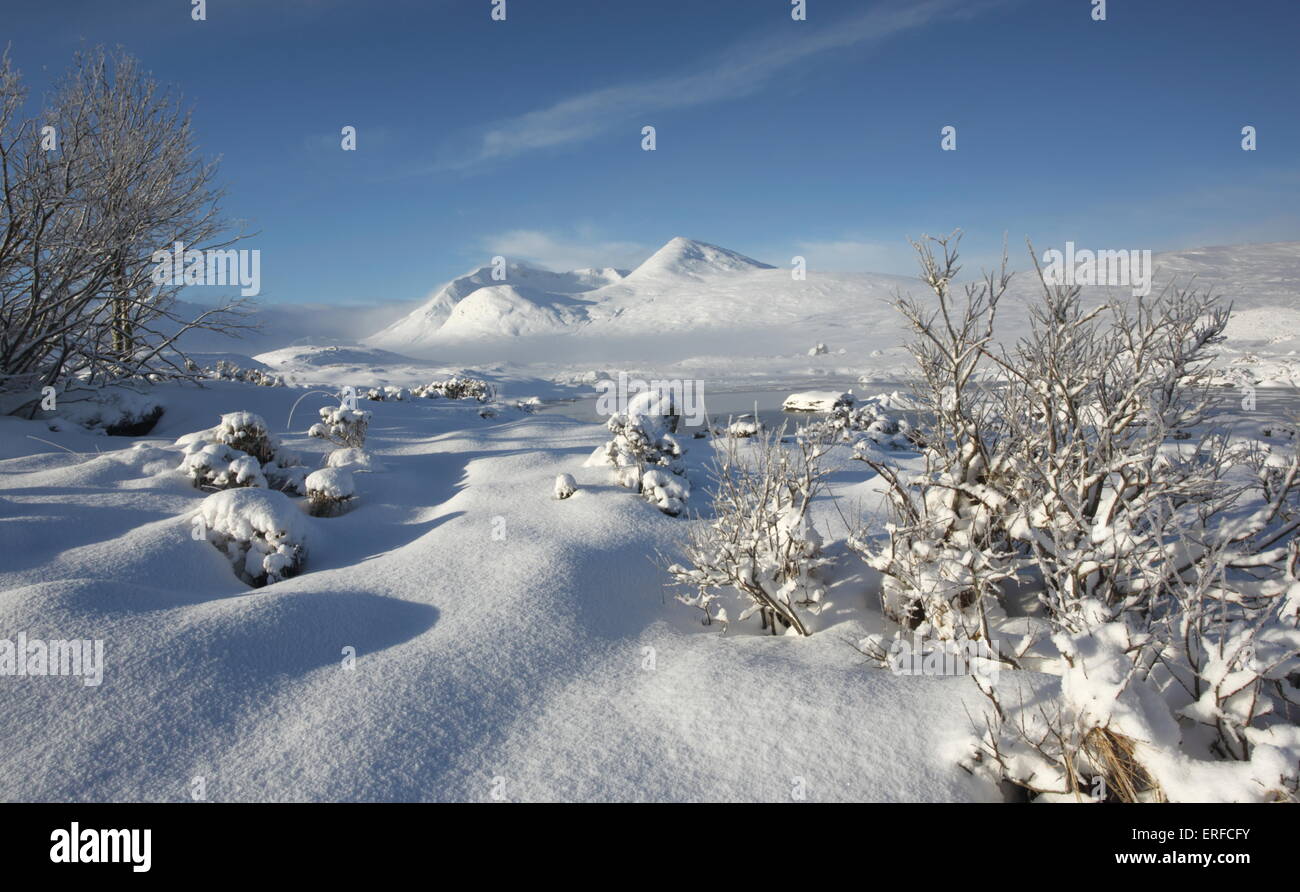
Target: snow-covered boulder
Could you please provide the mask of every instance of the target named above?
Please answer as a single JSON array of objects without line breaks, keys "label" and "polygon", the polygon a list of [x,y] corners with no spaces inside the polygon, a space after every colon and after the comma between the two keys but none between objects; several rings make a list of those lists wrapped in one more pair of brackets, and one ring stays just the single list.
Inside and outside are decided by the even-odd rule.
[{"label": "snow-covered boulder", "polygon": [[561,473],[555,478],[554,489],[554,498],[561,500],[566,499],[572,496],[577,490],[577,484],[575,479],[572,475],[565,473]]},{"label": "snow-covered boulder", "polygon": [[225,553],[239,577],[255,587],[277,582],[294,575],[301,570],[307,554],[307,521],[291,499],[279,492],[263,489],[242,488],[221,491],[208,496],[200,506],[198,516],[207,539]]},{"label": "snow-covered boulder", "polygon": [[347,469],[328,467],[313,472],[306,477],[305,486],[309,500],[308,509],[313,516],[335,516],[348,510],[355,499],[356,491],[352,475]]},{"label": "snow-covered boulder", "polygon": [[788,396],[783,403],[783,408],[788,411],[814,411],[827,412],[839,406],[851,406],[854,402],[853,394],[836,391],[805,391],[795,393]]},{"label": "snow-covered boulder", "polygon": [[761,423],[750,416],[746,415],[739,418],[731,422],[726,429],[726,435],[731,437],[744,438],[754,437],[763,430]]}]

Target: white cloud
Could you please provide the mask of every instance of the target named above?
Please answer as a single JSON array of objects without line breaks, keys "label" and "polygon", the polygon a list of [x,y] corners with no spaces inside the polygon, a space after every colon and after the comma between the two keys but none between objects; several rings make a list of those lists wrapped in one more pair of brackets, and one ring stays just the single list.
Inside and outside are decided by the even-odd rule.
[{"label": "white cloud", "polygon": [[570,236],[537,230],[517,229],[489,236],[482,241],[484,246],[491,254],[504,256],[510,259],[523,259],[556,271],[593,267],[633,268],[653,252],[653,248],[631,241],[603,240],[595,230],[583,227]]},{"label": "white cloud", "polygon": [[968,0],[924,0],[903,5],[883,3],[853,18],[820,28],[811,22],[794,26],[782,36],[740,43],[704,62],[691,73],[660,78],[641,83],[615,86],[580,94],[495,124],[476,137],[477,147],[465,157],[437,165],[442,168],[463,168],[489,160],[509,158],[531,151],[586,141],[637,115],[643,118],[658,112],[738,98],[754,93],[779,72],[799,62],[834,50],[880,42],[942,18],[967,17],[1006,0],[990,0],[973,4]]}]

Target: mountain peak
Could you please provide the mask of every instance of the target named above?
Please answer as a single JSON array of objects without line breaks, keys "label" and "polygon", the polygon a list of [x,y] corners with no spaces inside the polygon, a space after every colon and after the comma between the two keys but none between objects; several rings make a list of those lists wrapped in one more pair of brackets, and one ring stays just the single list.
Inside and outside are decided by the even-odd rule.
[{"label": "mountain peak", "polygon": [[732,251],[710,244],[679,236],[671,239],[628,276],[642,278],[649,276],[699,277],[713,274],[742,272],[754,270],[769,269],[773,267]]}]

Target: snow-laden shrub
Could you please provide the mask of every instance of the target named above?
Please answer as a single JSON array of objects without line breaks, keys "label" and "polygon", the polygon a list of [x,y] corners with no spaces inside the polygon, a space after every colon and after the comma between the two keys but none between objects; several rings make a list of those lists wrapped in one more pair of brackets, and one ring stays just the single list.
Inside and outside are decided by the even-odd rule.
[{"label": "snow-laden shrub", "polygon": [[558,474],[555,479],[553,492],[556,499],[561,500],[571,497],[578,489],[576,481],[572,475],[566,473]]},{"label": "snow-laden shrub", "polygon": [[[1014,695],[976,678],[989,703],[985,732],[969,767],[1025,787],[1036,795],[1138,800],[1285,798],[1294,794],[1300,773],[1299,674],[1295,574],[1300,523],[1300,453],[1241,441],[1212,423],[1204,383],[1227,316],[1211,297],[1172,287],[1153,297],[1084,310],[1078,287],[1043,284],[1043,301],[1030,307],[1031,334],[1001,354],[992,349],[995,310],[1008,278],[1004,272],[968,289],[964,305],[949,294],[956,253],[942,239],[943,262],[921,247],[923,277],[939,302],[939,311],[903,299],[898,305],[919,337],[911,349],[921,371],[919,397],[933,420],[922,433],[925,470],[906,475],[879,456],[867,461],[885,483],[893,518],[884,538],[856,542],[870,564],[886,575],[881,597],[890,616],[943,638],[988,640],[1007,579],[1032,580],[1039,587],[1036,619],[1051,630],[1047,670],[1060,676],[1060,695]],[[1002,379],[994,389],[980,383],[980,363],[990,363]],[[1005,661],[1011,666],[1035,644],[1024,641]]]},{"label": "snow-laden shrub", "polygon": [[667,569],[675,585],[692,591],[678,596],[678,601],[703,611],[705,625],[717,620],[726,628],[730,615],[725,605],[717,602],[730,593],[740,600],[737,622],[758,614],[762,628],[778,634],[778,621],[789,634],[810,635],[803,613],[819,614],[826,605],[824,588],[819,579],[820,569],[829,563],[809,514],[811,502],[823,486],[825,473],[820,464],[826,447],[802,440],[789,449],[782,445],[782,431],[745,441],[732,438],[723,439],[714,467],[713,519],[696,524],[684,546],[686,564],[674,564]]},{"label": "snow-laden shrub", "polygon": [[268,432],[265,422],[253,413],[237,412],[223,415],[219,424],[213,428],[184,435],[175,444],[183,448],[184,456],[178,469],[188,477],[196,487],[204,489],[224,489],[241,487],[272,488],[298,494],[303,494],[302,482],[306,472],[297,453],[281,448],[276,438]]},{"label": "snow-laden shrub", "polygon": [[200,506],[198,515],[208,540],[225,553],[238,576],[250,585],[259,586],[277,582],[294,575],[301,570],[307,554],[307,526],[303,514],[289,497],[270,489],[229,489],[209,495]]},{"label": "snow-laden shrub", "polygon": [[690,487],[685,477],[657,468],[649,468],[643,473],[640,485],[640,491],[645,498],[666,514],[673,516],[680,515],[690,494]]},{"label": "snow-laden shrub", "polygon": [[[1273,624],[1271,634],[1257,636],[1235,622],[1209,636],[1196,633],[1186,639],[1200,664],[1196,666],[1173,638],[1136,632],[1129,621],[1113,620],[1074,634],[1059,632],[1052,638],[1059,652],[1060,692],[1056,698],[1039,698],[1021,691],[1011,694],[994,685],[980,684],[990,704],[983,734],[965,767],[996,781],[1009,780],[1042,800],[1147,801],[1294,801],[1300,780],[1300,727],[1296,726],[1295,689],[1284,679],[1300,665],[1300,631]],[[1216,619],[1201,616],[1195,620],[1217,625]],[[1103,605],[1093,605],[1098,616],[1106,613]]]},{"label": "snow-laden shrub", "polygon": [[220,422],[213,432],[213,441],[231,446],[251,456],[264,464],[270,462],[274,456],[278,443],[270,433],[264,420],[259,416],[250,412],[236,412],[222,415]]},{"label": "snow-laden shrub", "polygon": [[308,432],[309,436],[322,439],[342,447],[361,449],[364,445],[371,413],[343,405],[322,407],[319,411],[321,422],[313,425]]},{"label": "snow-laden shrub", "polygon": [[305,478],[305,486],[308,498],[308,511],[314,516],[335,516],[343,513],[351,507],[356,495],[354,480],[350,472],[344,469],[327,467],[313,472]]},{"label": "snow-laden shrub", "polygon": [[282,376],[259,369],[244,369],[231,362],[223,359],[217,361],[215,367],[207,370],[209,376],[222,380],[239,381],[265,387],[281,387],[286,385]]},{"label": "snow-laden shrub", "polygon": [[664,413],[665,408],[656,398],[657,394],[646,392],[637,394],[631,399],[626,412],[612,414],[605,426],[614,436],[602,446],[597,448],[587,462],[588,466],[609,466],[614,468],[617,482],[632,489],[638,487],[644,470],[647,466],[675,467],[684,452],[674,436],[678,416]]},{"label": "snow-laden shrub", "polygon": [[299,495],[306,495],[305,480],[310,470],[303,465],[301,457],[298,453],[279,447],[271,461],[262,465],[262,471],[266,478],[269,488]]},{"label": "snow-laden shrub", "polygon": [[490,401],[495,395],[493,387],[487,381],[463,376],[455,376],[442,381],[435,381],[428,384],[412,388],[412,392],[417,396],[424,398],[443,398],[455,400],[472,399],[482,402]]},{"label": "snow-laden shrub", "polygon": [[362,449],[349,447],[333,450],[327,458],[327,466],[333,468],[344,469],[354,472],[370,472],[383,470],[383,466],[373,458],[371,454]]},{"label": "snow-laden shrub", "polygon": [[222,443],[207,443],[197,442],[188,446],[179,470],[187,476],[196,488],[221,490],[242,487],[267,488],[268,484],[259,462],[248,454]]},{"label": "snow-laden shrub", "polygon": [[840,405],[835,407],[823,418],[812,421],[800,427],[798,435],[853,445],[854,451],[865,456],[873,454],[877,447],[887,450],[915,449],[917,437],[907,419],[897,415],[897,410],[911,407],[896,391],[890,395],[882,394],[859,401],[854,405]]}]

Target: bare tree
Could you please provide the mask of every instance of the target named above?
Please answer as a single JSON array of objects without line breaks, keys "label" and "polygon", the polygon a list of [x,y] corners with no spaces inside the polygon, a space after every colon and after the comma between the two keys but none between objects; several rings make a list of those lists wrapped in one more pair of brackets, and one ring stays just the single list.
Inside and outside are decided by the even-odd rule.
[{"label": "bare tree", "polygon": [[7,55],[0,62],[0,268],[0,387],[27,405],[38,388],[58,382],[64,387],[146,375],[188,375],[176,339],[195,327],[223,330],[247,328],[241,301],[235,299],[188,320],[177,313],[176,298],[182,282],[153,282],[153,255],[180,242],[192,250],[224,249],[244,236],[231,235],[218,206],[223,193],[212,184],[217,165],[197,157],[189,115],[127,53],[98,49],[79,54],[39,119],[18,119],[25,94]]}]

